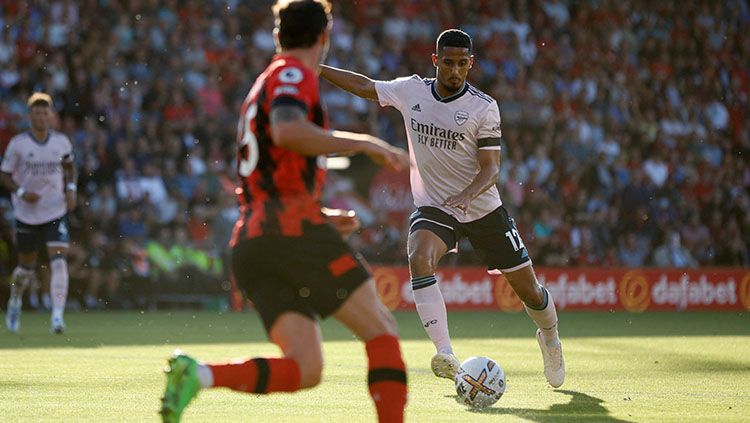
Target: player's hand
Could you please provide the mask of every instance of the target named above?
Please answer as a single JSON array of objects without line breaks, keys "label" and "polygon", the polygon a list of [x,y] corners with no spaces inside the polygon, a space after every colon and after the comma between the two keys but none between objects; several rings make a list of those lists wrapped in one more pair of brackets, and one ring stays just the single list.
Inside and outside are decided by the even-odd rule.
[{"label": "player's hand", "polygon": [[457,209],[464,214],[466,214],[470,203],[472,198],[469,194],[462,192],[457,195],[449,196],[443,203],[443,205],[449,207]]},{"label": "player's hand", "polygon": [[27,192],[24,192],[21,198],[23,200],[29,203],[33,204],[37,202],[41,198],[40,195],[34,192],[30,192],[26,191]]},{"label": "player's hand", "polygon": [[363,152],[369,156],[375,163],[394,171],[401,171],[401,170],[409,167],[409,157],[407,152],[403,149],[392,146],[384,141],[374,137],[372,138]]},{"label": "player's hand", "polygon": [[77,195],[76,191],[68,190],[66,191],[65,192],[65,197],[66,207],[68,211],[72,211],[76,208],[77,204]]},{"label": "player's hand", "polygon": [[330,209],[330,208],[323,207],[321,210],[331,224],[342,237],[342,238],[346,239],[354,232],[360,228],[361,223],[353,210]]}]

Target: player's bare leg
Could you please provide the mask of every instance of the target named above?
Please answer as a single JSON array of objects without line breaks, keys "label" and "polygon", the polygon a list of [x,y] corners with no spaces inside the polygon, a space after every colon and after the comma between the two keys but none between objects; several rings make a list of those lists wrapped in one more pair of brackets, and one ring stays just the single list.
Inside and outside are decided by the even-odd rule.
[{"label": "player's bare leg", "polygon": [[314,387],[320,382],[323,364],[320,329],[317,322],[309,317],[295,312],[289,312],[281,314],[271,327],[270,337],[282,350],[284,356],[279,358],[258,357],[226,363],[202,363],[178,350],[169,361],[167,371],[167,384],[162,402],[161,416],[164,422],[179,422],[186,407],[198,394],[201,389],[220,387],[224,387],[243,392],[252,393],[292,392],[302,389]]},{"label": "player's bare leg", "polygon": [[543,355],[545,377],[550,385],[556,388],[562,385],[564,381],[565,371],[564,358],[557,328],[558,318],[552,296],[538,283],[532,266],[530,265],[514,271],[504,273],[504,275],[516,293],[523,302],[527,312],[539,328],[536,333],[537,340]]},{"label": "player's bare leg", "polygon": [[282,349],[284,357],[294,360],[298,364],[300,377],[299,389],[305,389],[317,386],[321,380],[324,361],[321,348],[322,338],[318,322],[299,313],[289,312],[280,316],[271,329],[270,334],[271,340]]},{"label": "player's bare leg", "polygon": [[377,410],[379,422],[403,422],[407,397],[406,367],[401,355],[395,319],[377,297],[374,281],[371,279],[356,289],[333,316],[346,326],[365,343],[368,360],[368,386]]},{"label": "player's bare leg", "polygon": [[10,283],[10,297],[7,305],[6,320],[6,326],[9,331],[16,334],[20,329],[20,320],[22,308],[22,302],[23,294],[28,287],[35,282],[36,274],[34,270],[37,256],[36,252],[28,253],[18,253],[18,264],[12,273]]},{"label": "player's bare leg", "polygon": [[338,320],[347,327],[365,343],[379,336],[386,335],[397,335],[397,324],[391,313],[380,301],[377,294],[373,280],[369,280],[354,291],[345,302],[332,316]]},{"label": "player's bare leg", "polygon": [[63,317],[67,298],[69,283],[69,276],[66,257],[67,247],[60,245],[48,245],[48,252],[50,259],[50,294],[52,301],[52,305],[51,326],[50,331],[54,334],[62,334],[65,329],[65,325]]},{"label": "player's bare leg", "polygon": [[314,387],[320,383],[323,367],[322,340],[318,321],[297,312],[287,312],[280,315],[273,324],[268,337],[282,350],[283,356],[279,358],[255,358],[241,362],[234,362],[226,364],[207,364],[199,363],[197,371],[201,388],[218,387],[226,387],[240,391],[257,393],[290,392]]},{"label": "player's bare leg", "polygon": [[448,327],[446,306],[435,276],[438,261],[447,253],[448,248],[443,240],[431,231],[422,229],[415,231],[408,236],[408,253],[412,287],[416,308],[426,332],[435,346],[436,352],[431,361],[431,368],[436,376],[453,380],[459,365],[459,361],[453,353]]}]

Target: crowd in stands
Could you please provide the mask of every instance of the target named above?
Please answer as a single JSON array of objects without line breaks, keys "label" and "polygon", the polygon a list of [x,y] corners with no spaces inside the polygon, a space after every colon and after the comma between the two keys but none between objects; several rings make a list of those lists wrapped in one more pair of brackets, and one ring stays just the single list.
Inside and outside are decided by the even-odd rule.
[{"label": "crowd in stands", "polygon": [[[473,36],[476,61],[469,81],[498,100],[503,120],[503,148],[499,187],[537,266],[750,266],[750,107],[750,21],[748,0],[659,1],[615,0],[355,0],[334,2],[334,21],[328,63],[385,79],[417,73],[428,78],[435,74],[430,59],[437,33],[449,27],[460,27]],[[82,293],[91,301],[146,283],[152,292],[166,292],[190,274],[201,283],[226,288],[226,246],[237,211],[233,195],[235,176],[235,131],[239,104],[274,52],[269,1],[217,0],[0,0],[0,146],[27,127],[25,100],[31,92],[41,90],[53,95],[59,127],[73,142],[79,169],[79,207],[70,217],[74,241],[71,274],[88,281]],[[364,226],[350,241],[374,263],[404,263],[410,200],[406,175],[385,175],[365,158],[354,158],[350,169],[330,172],[326,201],[336,206],[356,209]],[[332,127],[373,133],[399,146],[407,143],[399,112],[354,97],[321,82]],[[457,265],[477,263],[468,243],[450,260]],[[9,223],[13,214],[6,200],[3,206]],[[10,226],[5,224],[2,239],[10,240]]]}]

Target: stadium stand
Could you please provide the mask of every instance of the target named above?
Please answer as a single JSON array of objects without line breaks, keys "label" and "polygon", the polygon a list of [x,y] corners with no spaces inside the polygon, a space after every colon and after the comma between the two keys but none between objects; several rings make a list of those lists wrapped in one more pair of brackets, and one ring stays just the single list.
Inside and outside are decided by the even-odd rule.
[{"label": "stadium stand", "polygon": [[[447,27],[458,26],[474,36],[476,64],[469,77],[472,83],[498,100],[503,118],[504,141],[500,185],[504,203],[511,209],[537,264],[551,266],[639,267],[750,266],[750,107],[750,37],[750,9],[746,0],[696,1],[433,0],[337,1],[329,63],[385,79],[414,73],[434,75],[429,57],[435,35]],[[34,89],[53,94],[61,131],[71,136],[80,170],[79,207],[70,219],[76,247],[70,276],[79,278],[81,301],[93,307],[103,304],[137,305],[153,296],[198,291],[211,295],[227,290],[226,245],[237,212],[234,201],[234,135],[239,104],[273,52],[271,16],[260,13],[270,1],[211,0],[80,0],[28,1],[0,0],[0,152],[13,134],[27,129],[25,100]],[[407,177],[383,175],[364,158],[354,158],[350,169],[332,172],[327,196],[332,204],[357,210],[365,226],[351,241],[372,263],[403,263],[410,205]],[[406,141],[399,114],[322,84],[333,128],[372,132],[402,147]],[[469,245],[462,245],[462,252],[449,259],[455,264],[475,264]],[[3,241],[1,257],[10,261],[12,246]],[[2,205],[6,220],[12,213],[7,200]]]}]

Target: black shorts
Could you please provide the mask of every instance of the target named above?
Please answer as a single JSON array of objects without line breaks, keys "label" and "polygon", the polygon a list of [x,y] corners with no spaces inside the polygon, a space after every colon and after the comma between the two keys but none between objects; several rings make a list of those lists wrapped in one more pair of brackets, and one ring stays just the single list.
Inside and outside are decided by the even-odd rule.
[{"label": "black shorts", "polygon": [[232,267],[237,284],[253,302],[268,332],[278,317],[285,312],[298,312],[313,319],[324,318],[332,314],[346,301],[350,294],[371,277],[361,259],[329,224],[305,226],[303,237],[262,236],[241,241],[232,249]]},{"label": "black shorts", "polygon": [[444,241],[450,251],[456,251],[458,240],[466,236],[480,257],[487,266],[489,273],[511,272],[531,264],[531,260],[518,232],[514,219],[510,217],[504,207],[500,206],[492,212],[481,218],[472,222],[462,223],[447,213],[435,207],[420,207],[410,216],[410,234],[420,229],[428,230],[434,233]]},{"label": "black shorts", "polygon": [[16,240],[19,253],[30,253],[39,251],[43,246],[50,247],[68,247],[70,240],[66,216],[49,222],[37,225],[32,225],[16,220]]}]

